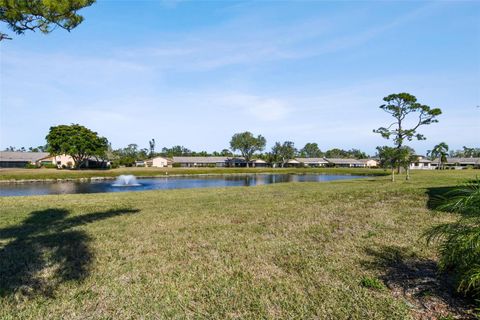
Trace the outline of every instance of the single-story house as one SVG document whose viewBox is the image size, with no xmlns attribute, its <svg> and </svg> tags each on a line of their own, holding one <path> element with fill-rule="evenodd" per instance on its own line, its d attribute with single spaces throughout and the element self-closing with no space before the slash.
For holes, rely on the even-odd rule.
<svg viewBox="0 0 480 320">
<path fill-rule="evenodd" d="M 465 158 L 457 157 L 447 157 L 447 162 L 443 164 L 444 167 L 450 169 L 461 169 L 469 167 L 478 168 L 480 168 L 480 158 L 476 157 Z M 436 159 L 431 163 L 437 167 L 440 161 L 438 158 Z"/>
<path fill-rule="evenodd" d="M 419 155 L 420 156 L 416 156 L 416 160 L 411 162 L 409 168 L 409 169 L 414 170 L 430 170 L 435 169 L 435 166 L 432 166 L 432 161 L 424 157 Z"/>
<path fill-rule="evenodd" d="M 324 158 L 329 164 L 329 166 L 340 167 L 365 167 L 366 165 L 365 163 L 361 161 L 356 159 L 340 158 Z"/>
<path fill-rule="evenodd" d="M 371 168 L 375 168 L 379 166 L 379 161 L 375 159 L 358 159 L 358 161 L 363 163 L 364 165 L 364 167 Z"/>
<path fill-rule="evenodd" d="M 253 159 L 255 160 L 251 160 L 250 163 L 251 167 L 267 167 L 267 162 L 261 159 Z"/>
<path fill-rule="evenodd" d="M 298 167 L 302 166 L 302 163 L 299 161 L 295 159 L 291 159 L 286 162 L 285 167 Z"/>
<path fill-rule="evenodd" d="M 41 161 L 45 161 L 49 163 L 54 164 L 59 168 L 71 168 L 73 167 L 75 162 L 71 156 L 67 155 L 62 155 L 52 156 L 50 155 Z"/>
<path fill-rule="evenodd" d="M 169 159 L 162 157 L 155 157 L 151 159 L 149 159 L 144 161 L 144 165 L 147 167 L 160 167 L 158 168 L 165 167 L 172 167 L 172 165 L 173 161 Z"/>
<path fill-rule="evenodd" d="M 0 168 L 24 168 L 28 164 L 37 165 L 41 165 L 43 160 L 44 159 L 49 156 L 49 153 L 43 152 L 28 152 L 6 151 L 0 151 Z"/>
<path fill-rule="evenodd" d="M 231 158 L 227 157 L 218 156 L 206 157 L 201 157 L 179 156 L 174 156 L 172 160 L 173 160 L 173 164 L 176 164 L 182 167 L 227 167 L 227 161 Z"/>
<path fill-rule="evenodd" d="M 61 155 L 54 155 L 56 156 L 49 155 L 41 159 L 41 164 L 49 163 L 50 164 L 55 164 L 59 168 L 73 168 L 75 164 L 74 159 L 68 155 L 65 154 Z M 91 158 L 86 159 L 81 168 L 105 168 L 111 165 L 108 160 L 98 159 L 94 157 L 89 157 Z"/>
<path fill-rule="evenodd" d="M 324 167 L 330 163 L 323 158 L 296 158 L 295 160 L 299 162 L 305 166 L 312 167 Z"/>
</svg>

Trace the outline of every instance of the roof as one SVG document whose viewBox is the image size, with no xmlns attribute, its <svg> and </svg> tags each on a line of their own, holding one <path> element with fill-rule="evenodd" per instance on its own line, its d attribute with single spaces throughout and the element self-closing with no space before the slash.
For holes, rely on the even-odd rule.
<svg viewBox="0 0 480 320">
<path fill-rule="evenodd" d="M 341 158 L 325 158 L 326 161 L 333 164 L 348 164 L 359 165 L 363 165 L 364 163 L 359 160 L 355 159 Z"/>
<path fill-rule="evenodd" d="M 291 159 L 286 162 L 289 164 L 299 164 L 300 162 L 294 159 Z"/>
<path fill-rule="evenodd" d="M 431 163 L 432 161 L 428 159 L 418 159 L 412 162 L 416 163 L 414 162 L 421 163 Z"/>
<path fill-rule="evenodd" d="M 370 161 L 380 162 L 376 159 L 369 158 L 367 159 L 358 159 L 358 161 L 365 164 L 369 162 Z"/>
<path fill-rule="evenodd" d="M 219 156 L 221 157 L 216 156 L 206 157 L 182 157 L 184 156 L 178 157 L 174 156 L 173 158 L 173 162 L 176 163 L 221 163 L 225 162 L 231 158 L 227 157 L 225 157 Z"/>
<path fill-rule="evenodd" d="M 325 164 L 329 163 L 323 158 L 297 158 L 294 160 L 296 160 L 302 163 L 313 164 Z"/>
<path fill-rule="evenodd" d="M 261 159 L 255 159 L 250 162 L 257 163 L 265 163 L 267 162 Z"/>
<path fill-rule="evenodd" d="M 49 156 L 49 153 L 45 152 L 17 152 L 5 151 L 1 151 L 0 154 L 0 161 L 19 162 L 35 162 L 41 159 L 45 158 Z"/>
<path fill-rule="evenodd" d="M 151 161 L 155 159 L 162 159 L 168 161 L 172 161 L 172 160 L 166 157 L 159 156 L 155 156 L 155 157 L 150 158 L 144 161 Z"/>
<path fill-rule="evenodd" d="M 457 164 L 472 165 L 480 165 L 480 158 L 471 157 L 471 158 L 451 157 L 447 157 L 447 164 L 454 164 L 459 163 Z M 433 161 L 437 163 L 440 161 L 438 158 Z"/>
</svg>

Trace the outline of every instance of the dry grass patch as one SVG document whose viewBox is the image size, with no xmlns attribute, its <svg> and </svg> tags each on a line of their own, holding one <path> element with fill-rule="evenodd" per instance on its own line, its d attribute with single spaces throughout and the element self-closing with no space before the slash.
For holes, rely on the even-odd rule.
<svg viewBox="0 0 480 320">
<path fill-rule="evenodd" d="M 390 271 L 385 264 L 383 270 L 379 261 L 386 248 L 394 247 L 420 259 L 435 261 L 435 252 L 418 239 L 422 232 L 433 224 L 451 219 L 449 214 L 435 215 L 427 208 L 427 187 L 453 185 L 459 180 L 473 176 L 471 171 L 459 172 L 415 172 L 410 182 L 389 183 L 388 178 L 368 178 L 363 180 L 322 183 L 292 183 L 244 188 L 178 190 L 101 194 L 0 198 L 0 318 L 130 318 L 252 318 L 402 319 L 416 315 L 403 296 L 394 296 L 390 290 L 373 290 L 362 285 L 361 280 L 366 277 L 381 279 Z M 22 249 L 28 248 L 35 255 L 26 255 Z M 84 247 L 82 256 L 74 249 Z M 441 312 L 456 312 L 448 308 Z M 36 250 L 32 242 L 41 246 Z"/>
</svg>

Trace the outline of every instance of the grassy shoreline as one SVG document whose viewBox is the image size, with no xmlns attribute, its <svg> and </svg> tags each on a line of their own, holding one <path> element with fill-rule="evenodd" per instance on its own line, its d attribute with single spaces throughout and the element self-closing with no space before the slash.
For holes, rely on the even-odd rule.
<svg viewBox="0 0 480 320">
<path fill-rule="evenodd" d="M 66 180 L 88 180 L 113 179 L 122 174 L 132 174 L 140 178 L 150 178 L 170 176 L 205 175 L 253 174 L 268 173 L 291 174 L 303 174 L 307 173 L 330 174 L 340 174 L 363 175 L 379 176 L 389 174 L 385 170 L 379 169 L 353 168 L 120 168 L 108 170 L 67 170 L 45 169 L 0 169 L 0 183 L 25 182 L 52 182 Z"/>
<path fill-rule="evenodd" d="M 292 183 L 247 187 L 192 189 L 121 193 L 57 195 L 0 198 L 0 319 L 164 318 L 259 319 L 324 318 L 335 319 L 409 319 L 429 315 L 412 298 L 398 293 L 394 288 L 403 288 L 401 273 L 412 263 L 418 269 L 433 265 L 437 259 L 435 248 L 427 246 L 420 237 L 425 229 L 438 223 L 455 220 L 453 215 L 431 211 L 429 202 L 433 192 L 476 176 L 476 171 L 412 172 L 412 180 L 391 183 L 388 177 L 378 177 L 322 183 Z M 429 288 L 420 299 L 427 305 L 444 293 Z M 447 308 L 435 308 L 435 317 L 446 316 L 457 311 Z M 364 279 L 379 279 L 381 285 L 377 288 L 366 287 Z"/>
</svg>

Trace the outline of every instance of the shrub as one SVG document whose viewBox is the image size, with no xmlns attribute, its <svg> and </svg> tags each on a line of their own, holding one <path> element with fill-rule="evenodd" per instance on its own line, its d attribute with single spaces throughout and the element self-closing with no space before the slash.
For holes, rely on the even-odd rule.
<svg viewBox="0 0 480 320">
<path fill-rule="evenodd" d="M 360 282 L 360 283 L 363 287 L 368 288 L 374 289 L 381 290 L 385 288 L 384 284 L 379 279 L 370 277 L 363 277 Z"/>
<path fill-rule="evenodd" d="M 29 163 L 28 162 L 25 166 L 25 168 L 30 169 L 38 169 L 39 167 L 37 165 Z"/>
<path fill-rule="evenodd" d="M 47 164 L 43 164 L 42 167 L 45 168 L 52 169 L 56 169 L 57 167 L 58 166 L 52 163 L 45 163 Z"/>
<path fill-rule="evenodd" d="M 450 212 L 458 213 L 459 217 L 456 222 L 443 224 L 433 227 L 425 233 L 428 242 L 435 241 L 439 243 L 440 259 L 439 263 L 441 270 L 451 272 L 457 277 L 457 291 L 477 297 L 480 296 L 480 180 L 476 180 L 457 187 L 439 199 L 439 204 L 438 209 Z"/>
<path fill-rule="evenodd" d="M 181 164 L 179 163 L 174 163 L 173 162 L 172 167 L 176 168 L 181 167 Z"/>
</svg>

